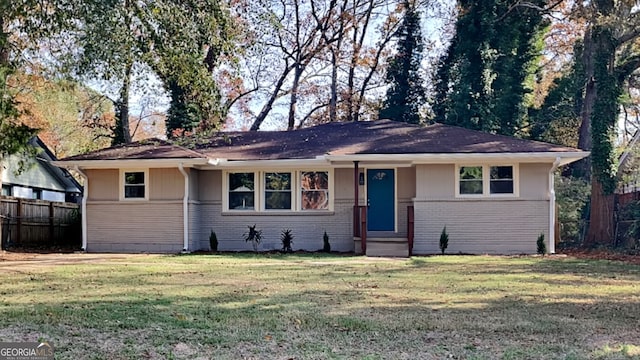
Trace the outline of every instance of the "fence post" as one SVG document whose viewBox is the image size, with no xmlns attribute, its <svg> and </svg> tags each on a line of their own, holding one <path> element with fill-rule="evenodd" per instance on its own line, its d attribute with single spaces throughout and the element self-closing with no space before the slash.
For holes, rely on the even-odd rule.
<svg viewBox="0 0 640 360">
<path fill-rule="evenodd" d="M 18 198 L 16 215 L 17 222 L 16 241 L 15 245 L 21 246 L 22 244 L 22 212 L 23 202 L 22 198 Z"/>
<path fill-rule="evenodd" d="M 50 201 L 49 206 L 49 242 L 55 244 L 54 235 L 54 203 Z"/>
</svg>

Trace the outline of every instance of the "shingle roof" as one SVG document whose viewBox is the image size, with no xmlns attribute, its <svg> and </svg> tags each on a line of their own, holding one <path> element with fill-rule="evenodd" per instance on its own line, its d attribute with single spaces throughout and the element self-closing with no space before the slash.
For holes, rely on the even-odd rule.
<svg viewBox="0 0 640 360">
<path fill-rule="evenodd" d="M 371 122 L 339 122 L 329 123 L 294 131 L 229 132 L 215 138 L 210 143 L 199 146 L 197 150 L 213 158 L 221 158 L 231 160 L 254 160 L 314 158 L 325 154 L 336 155 L 367 154 L 411 154 L 424 153 L 428 154 L 465 153 L 522 153 L 545 152 L 574 152 L 579 150 L 551 144 L 480 132 L 452 126 L 437 124 L 424 127 L 386 120 Z"/>
<path fill-rule="evenodd" d="M 195 159 L 204 158 L 203 154 L 197 152 L 183 147 L 172 144 L 164 140 L 155 139 L 148 139 L 128 144 L 120 145 L 104 149 L 94 151 L 84 154 L 68 157 L 61 160 L 62 161 L 93 160 L 110 160 L 133 159 Z"/>
<path fill-rule="evenodd" d="M 215 136 L 207 143 L 197 145 L 193 151 L 161 140 L 155 139 L 114 147 L 64 159 L 64 161 L 73 160 L 155 159 L 190 158 L 217 158 L 231 160 L 265 160 L 314 158 L 321 155 L 392 154 L 517 153 L 560 152 L 574 152 L 580 150 L 551 144 L 480 132 L 452 126 L 437 124 L 424 127 L 386 120 L 370 122 L 333 122 L 293 131 L 222 132 Z"/>
</svg>

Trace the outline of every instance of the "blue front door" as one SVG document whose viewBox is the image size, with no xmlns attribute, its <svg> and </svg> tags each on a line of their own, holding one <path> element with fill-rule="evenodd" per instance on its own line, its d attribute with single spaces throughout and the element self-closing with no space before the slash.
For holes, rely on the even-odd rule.
<svg viewBox="0 0 640 360">
<path fill-rule="evenodd" d="M 367 227 L 369 231 L 395 231 L 395 178 L 393 169 L 367 169 L 367 202 L 368 208 L 367 215 Z"/>
</svg>

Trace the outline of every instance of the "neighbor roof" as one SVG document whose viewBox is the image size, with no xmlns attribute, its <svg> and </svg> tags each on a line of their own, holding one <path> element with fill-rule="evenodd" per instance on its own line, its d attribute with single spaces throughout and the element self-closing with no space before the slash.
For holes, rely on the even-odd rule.
<svg viewBox="0 0 640 360">
<path fill-rule="evenodd" d="M 453 126 L 438 124 L 423 126 L 414 125 L 387 120 L 368 122 L 333 122 L 293 131 L 220 132 L 209 141 L 198 145 L 192 150 L 155 139 L 105 149 L 67 158 L 61 161 L 96 160 L 148 159 L 191 159 L 206 158 L 232 160 L 261 160 L 310 159 L 325 155 L 394 154 L 469 154 L 474 153 L 487 154 L 510 153 L 574 153 L 581 150 L 546 143 L 480 132 Z"/>
</svg>

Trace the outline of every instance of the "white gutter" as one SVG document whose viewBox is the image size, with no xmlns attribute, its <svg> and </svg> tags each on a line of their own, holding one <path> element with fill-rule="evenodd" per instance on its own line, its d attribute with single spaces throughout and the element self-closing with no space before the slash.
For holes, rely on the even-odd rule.
<svg viewBox="0 0 640 360">
<path fill-rule="evenodd" d="M 74 166 L 74 170 L 80 174 L 83 179 L 83 196 L 81 204 L 81 216 L 82 238 L 82 245 L 81 249 L 86 252 L 87 246 L 88 233 L 87 224 L 87 202 L 89 193 L 88 191 L 89 185 L 89 181 L 88 177 L 85 173 L 80 170 L 78 166 Z"/>
<path fill-rule="evenodd" d="M 212 168 L 265 168 L 269 169 L 278 168 L 303 168 L 313 166 L 326 166 L 330 165 L 329 161 L 322 157 L 318 158 L 294 159 L 266 160 L 235 160 L 231 161 L 224 159 L 217 159 L 209 161 L 209 165 L 198 167 L 203 169 Z"/>
<path fill-rule="evenodd" d="M 551 168 L 549 172 L 549 228 L 548 251 L 551 255 L 555 253 L 555 236 L 556 198 L 554 180 L 554 173 L 557 169 L 561 161 L 560 157 L 557 157 Z"/>
<path fill-rule="evenodd" d="M 180 164 L 192 166 L 197 165 L 205 165 L 209 163 L 209 158 L 187 159 L 177 159 L 129 159 L 107 160 L 64 160 L 50 161 L 53 165 L 66 168 L 71 167 L 80 166 L 85 169 L 90 168 L 94 168 L 98 169 L 103 168 L 129 168 L 142 167 L 167 168 L 179 166 Z"/>
<path fill-rule="evenodd" d="M 184 185 L 183 208 L 183 252 L 189 252 L 189 224 L 188 211 L 189 189 L 189 178 L 188 173 L 184 170 L 184 166 L 181 162 L 178 166 L 179 171 L 181 172 L 184 177 L 184 181 L 185 181 Z"/>
</svg>

